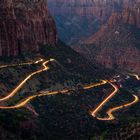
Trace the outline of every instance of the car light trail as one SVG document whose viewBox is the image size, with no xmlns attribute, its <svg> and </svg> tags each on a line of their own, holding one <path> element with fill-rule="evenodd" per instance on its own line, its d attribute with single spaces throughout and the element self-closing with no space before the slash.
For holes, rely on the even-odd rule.
<svg viewBox="0 0 140 140">
<path fill-rule="evenodd" d="M 0 101 L 4 101 L 9 99 L 15 95 L 24 85 L 31 77 L 35 75 L 48 70 L 49 68 L 50 67 L 46 66 L 50 61 L 54 61 L 51 59 L 47 61 L 46 60 L 43 64 L 42 63 L 43 67 L 42 69 L 32 73 L 25 78 L 13 91 L 6 96 L 2 98 L 0 98 Z"/>
<path fill-rule="evenodd" d="M 44 61 L 45 60 L 40 58 L 39 60 L 31 62 L 23 63 L 18 64 L 4 65 L 0 66 L 0 69 L 10 67 L 22 66 L 27 65 L 37 64 Z"/>
<path fill-rule="evenodd" d="M 95 83 L 87 86 L 84 86 L 83 89 L 89 89 L 99 86 L 103 85 L 107 83 L 107 80 L 101 80 L 101 82 L 96 84 Z"/>
<path fill-rule="evenodd" d="M 129 73 L 129 75 L 133 76 L 138 80 L 140 80 L 140 79 L 139 75 L 135 74 L 133 74 Z"/>
<path fill-rule="evenodd" d="M 106 98 L 93 110 L 91 114 L 93 117 L 96 117 L 96 115 L 108 101 L 114 96 L 115 96 L 115 95 L 118 91 L 118 87 L 115 85 L 111 83 L 109 83 L 113 86 L 114 90 L 109 96 L 106 97 L 108 98 Z"/>
<path fill-rule="evenodd" d="M 63 89 L 65 90 L 61 90 L 49 92 L 36 95 L 34 95 L 30 96 L 21 102 L 14 106 L 8 106 L 10 107 L 6 106 L 0 106 L 0 109 L 15 109 L 20 108 L 24 106 L 29 102 L 35 98 L 45 96 L 54 95 L 59 94 L 63 94 L 69 92 L 69 90 L 67 89 Z M 11 95 L 6 96 L 5 98 L 8 99 L 9 99 L 9 96 L 13 97 L 12 96 L 14 95 L 9 94 Z M 93 83 L 91 87 L 89 84 L 90 88 L 91 88 L 97 86 L 97 84 L 94 85 L 96 86 L 93 86 Z M 47 63 L 49 62 L 45 62 L 43 63 Z M 4 98 L 3 99 L 6 100 Z"/>
<path fill-rule="evenodd" d="M 40 94 L 36 95 L 33 95 L 28 97 L 21 102 L 14 106 L 8 106 L 10 107 L 6 106 L 0 106 L 0 109 L 17 109 L 23 107 L 29 102 L 35 98 L 40 97 L 51 95 L 55 95 L 61 93 L 66 93 L 70 90 L 63 90 L 61 91 L 57 91 L 45 93 Z"/>
<path fill-rule="evenodd" d="M 113 116 L 113 112 L 114 112 L 121 109 L 131 106 L 134 104 L 136 104 L 139 100 L 138 96 L 134 95 L 133 94 L 134 100 L 132 102 L 116 107 L 115 107 L 111 109 L 109 109 L 108 113 L 107 111 L 108 117 L 109 118 L 103 118 L 97 117 L 98 120 L 106 121 L 110 121 L 115 119 L 114 114 Z"/>
<path fill-rule="evenodd" d="M 15 95 L 17 94 L 17 93 L 24 85 L 29 79 L 35 75 L 40 73 L 44 71 L 46 71 L 50 68 L 47 66 L 46 66 L 49 62 L 56 61 L 55 59 L 51 58 L 49 60 L 45 61 L 45 60 L 40 58 L 40 59 L 34 62 L 30 62 L 18 64 L 8 65 L 0 66 L 0 68 L 4 68 L 8 67 L 19 66 L 26 65 L 37 64 L 41 62 L 43 62 L 42 64 L 43 68 L 40 70 L 34 72 L 27 76 L 13 91 L 6 96 L 2 98 L 0 98 L 0 102 L 9 100 L 11 98 Z M 52 95 L 58 94 L 61 93 L 66 93 L 70 90 L 66 89 L 65 90 L 57 91 L 50 92 L 37 95 L 34 95 L 27 98 L 21 102 L 14 106 L 9 107 L 7 106 L 3 107 L 5 106 L 0 106 L 1 109 L 11 109 L 23 107 L 27 103 L 31 100 L 37 97 Z M 92 84 L 87 86 L 83 86 L 83 89 L 90 89 L 94 87 L 100 86 L 107 83 L 107 81 L 103 80 L 102 79 L 100 83 Z"/>
<path fill-rule="evenodd" d="M 101 86 L 109 83 L 114 89 L 114 91 L 106 98 L 92 111 L 91 110 L 91 115 L 94 117 L 96 117 L 96 119 L 106 121 L 110 121 L 115 119 L 114 115 L 113 117 L 113 112 L 117 111 L 118 110 L 132 105 L 138 102 L 139 100 L 138 96 L 134 95 L 132 96 L 135 98 L 134 101 L 131 102 L 124 105 L 123 105 L 109 109 L 109 111 L 107 113 L 108 117 L 107 118 L 103 118 L 97 117 L 97 114 L 110 99 L 114 97 L 119 90 L 117 86 L 116 85 L 112 83 L 107 80 L 101 80 L 101 82 L 97 83 L 89 84 L 91 85 L 82 86 L 83 90 L 86 90 L 91 89 L 95 87 Z M 12 67 L 19 66 L 28 65 L 37 64 L 42 62 L 42 64 L 43 68 L 32 73 L 25 78 L 13 91 L 6 96 L 2 98 L 0 98 L 0 102 L 9 100 L 11 98 L 18 93 L 18 92 L 30 78 L 37 74 L 41 73 L 48 70 L 50 68 L 47 65 L 49 62 L 56 61 L 55 59 L 51 58 L 50 59 L 45 61 L 45 60 L 40 58 L 39 60 L 32 62 L 23 63 L 19 64 L 6 65 L 0 66 L 0 69 L 8 67 Z M 18 103 L 16 105 L 10 106 L 0 106 L 0 109 L 16 109 L 24 107 L 24 106 L 32 100 L 38 97 L 38 98 L 41 97 L 46 96 L 59 94 L 63 94 L 69 92 L 71 90 L 77 90 L 75 89 L 63 89 L 65 90 L 61 90 L 49 92 L 39 93 L 40 94 L 30 96 L 22 100 Z M 131 75 L 136 77 L 137 80 L 140 80 L 139 76 L 135 74 L 131 74 Z"/>
</svg>

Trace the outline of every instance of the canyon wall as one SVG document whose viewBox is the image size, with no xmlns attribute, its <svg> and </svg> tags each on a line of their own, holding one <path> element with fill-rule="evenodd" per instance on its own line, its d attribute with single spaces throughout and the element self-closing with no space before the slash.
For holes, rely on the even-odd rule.
<svg viewBox="0 0 140 140">
<path fill-rule="evenodd" d="M 106 22 L 110 16 L 112 12 L 116 11 L 120 11 L 122 8 L 122 0 L 48 0 L 48 5 L 52 14 L 54 15 L 56 22 L 60 38 L 66 43 L 71 44 L 76 43 L 85 38 L 91 35 L 99 30 L 100 26 Z"/>
<path fill-rule="evenodd" d="M 110 68 L 114 68 L 124 70 L 140 73 L 140 11 L 140 3 L 138 0 L 133 2 L 131 5 L 125 5 L 122 11 L 120 12 L 113 12 L 106 24 L 103 25 L 97 33 L 92 35 L 86 39 L 80 42 L 80 44 L 76 46 L 73 46 L 74 49 L 79 52 L 92 61 L 94 61 L 94 60 L 103 65 Z"/>
<path fill-rule="evenodd" d="M 31 1 L 25 0 L 1 0 L 0 3 L 0 18 L 1 22 L 0 23 L 0 56 L 15 56 L 26 51 L 38 51 L 38 45 L 41 44 L 49 44 L 56 43 L 57 39 L 57 36 L 55 24 L 48 10 L 46 2 L 43 0 L 29 0 Z"/>
</svg>

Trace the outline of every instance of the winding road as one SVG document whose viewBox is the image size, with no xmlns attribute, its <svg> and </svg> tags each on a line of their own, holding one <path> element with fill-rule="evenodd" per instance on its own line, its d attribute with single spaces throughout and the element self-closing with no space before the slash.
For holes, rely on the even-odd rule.
<svg viewBox="0 0 140 140">
<path fill-rule="evenodd" d="M 117 86 L 111 83 L 110 84 L 114 89 L 114 91 L 108 96 L 106 96 L 108 97 L 104 99 L 96 108 L 96 109 L 93 110 L 91 114 L 93 117 L 96 117 L 97 114 L 108 101 L 114 96 L 115 96 L 115 95 L 119 90 Z"/>
<path fill-rule="evenodd" d="M 0 68 L 3 68 L 17 66 L 28 65 L 37 64 L 41 62 L 43 62 L 42 64 L 43 68 L 39 70 L 34 72 L 29 75 L 22 81 L 20 82 L 22 83 L 18 84 L 16 88 L 6 96 L 2 98 L 0 98 L 0 102 L 9 100 L 11 98 L 17 94 L 18 94 L 18 92 L 24 85 L 27 81 L 35 75 L 48 70 L 50 68 L 46 65 L 50 62 L 56 61 L 56 60 L 51 58 L 51 59 L 44 61 L 46 60 L 40 59 L 34 62 L 24 63 L 18 64 L 8 65 L 0 66 Z M 45 93 L 42 93 L 35 95 L 30 96 L 20 102 L 16 105 L 12 106 L 0 106 L 0 109 L 15 109 L 20 108 L 24 106 L 30 101 L 35 98 L 43 96 L 53 95 L 61 93 L 66 93 L 70 90 L 66 89 L 65 90 L 49 92 Z M 101 80 L 101 82 L 95 84 L 95 83 L 90 85 L 84 86 L 83 85 L 83 89 L 90 89 L 97 86 L 100 86 L 107 83 L 107 81 L 103 80 Z"/>
<path fill-rule="evenodd" d="M 129 73 L 129 75 L 133 76 L 138 80 L 140 80 L 140 79 L 139 75 L 135 74 L 133 74 Z"/>
<path fill-rule="evenodd" d="M 117 86 L 116 85 L 112 83 L 107 80 L 101 80 L 101 82 L 97 83 L 89 84 L 91 85 L 82 86 L 84 91 L 85 90 L 91 89 L 95 87 L 101 86 L 106 84 L 110 84 L 114 89 L 114 91 L 105 98 L 91 113 L 92 116 L 99 120 L 110 121 L 110 120 L 114 120 L 115 118 L 112 113 L 118 110 L 132 105 L 138 102 L 139 100 L 139 98 L 135 95 L 133 95 L 134 99 L 135 100 L 131 102 L 124 105 L 123 105 L 109 109 L 109 111 L 107 113 L 108 117 L 106 118 L 101 118 L 97 117 L 98 112 L 102 109 L 105 104 L 116 95 L 119 90 Z M 50 62 L 56 61 L 57 60 L 50 58 L 52 59 L 46 60 L 40 58 L 39 60 L 32 62 L 23 63 L 19 64 L 6 65 L 0 66 L 0 69 L 9 67 L 13 67 L 27 65 L 37 64 L 42 63 L 42 67 L 41 69 L 34 72 L 28 75 L 24 80 L 19 83 L 15 89 L 4 97 L 2 98 L 0 98 L 0 102 L 6 101 L 8 100 L 17 94 L 18 94 L 18 92 L 24 85 L 27 81 L 33 77 L 33 76 L 48 70 L 50 68 L 46 65 Z M 23 107 L 29 102 L 35 98 L 45 96 L 54 95 L 62 93 L 66 93 L 69 92 L 70 89 L 66 89 L 62 90 L 43 93 L 39 93 L 35 95 L 30 96 L 22 100 L 18 103 L 16 105 L 10 106 L 0 106 L 0 109 L 17 109 Z M 139 76 L 134 74 L 132 75 L 135 76 L 137 80 L 140 80 Z"/>
<path fill-rule="evenodd" d="M 28 65 L 37 64 L 44 61 L 44 59 L 40 58 L 39 60 L 31 62 L 24 63 L 18 64 L 4 65 L 0 66 L 0 69 L 11 67 L 14 67 Z"/>
<path fill-rule="evenodd" d="M 46 71 L 50 68 L 47 66 L 46 66 L 50 61 L 54 61 L 54 59 L 49 59 L 51 60 L 46 61 L 42 64 L 43 66 L 44 67 L 40 70 L 34 72 L 27 76 L 14 90 L 6 96 L 2 98 L 0 98 L 0 102 L 3 101 L 5 101 L 9 99 L 15 95 L 24 85 L 31 77 L 44 71 Z M 37 63 L 39 63 L 39 61 L 34 62 Z"/>
<path fill-rule="evenodd" d="M 97 114 L 109 100 L 115 96 L 119 90 L 117 86 L 115 84 L 111 83 L 110 84 L 114 89 L 114 91 L 108 96 L 106 97 L 108 98 L 105 98 L 92 112 L 91 110 L 91 115 L 97 119 L 99 120 L 108 121 L 114 120 L 115 118 L 113 114 L 113 112 L 114 112 L 121 109 L 125 108 L 137 103 L 139 100 L 138 96 L 137 95 L 133 95 L 134 99 L 135 100 L 131 102 L 117 107 L 115 107 L 111 109 L 109 109 L 109 111 L 107 113 L 109 117 L 107 118 L 105 118 L 97 117 Z M 139 76 L 135 74 L 132 75 L 135 76 L 137 80 L 140 80 Z"/>
<path fill-rule="evenodd" d="M 115 107 L 111 109 L 109 109 L 108 113 L 107 111 L 108 117 L 107 118 L 103 118 L 97 117 L 98 120 L 106 121 L 110 121 L 115 119 L 114 114 L 113 116 L 113 112 L 116 112 L 118 110 L 131 106 L 139 101 L 139 100 L 138 96 L 134 95 L 133 94 L 134 100 L 132 102 L 116 107 Z"/>
</svg>

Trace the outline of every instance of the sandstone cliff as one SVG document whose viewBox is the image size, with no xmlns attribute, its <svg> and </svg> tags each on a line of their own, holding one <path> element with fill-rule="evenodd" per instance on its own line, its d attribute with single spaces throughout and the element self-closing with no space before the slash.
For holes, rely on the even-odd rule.
<svg viewBox="0 0 140 140">
<path fill-rule="evenodd" d="M 95 34 L 93 35 L 81 42 L 82 45 L 75 48 L 74 49 L 81 53 L 92 61 L 96 60 L 97 61 L 101 64 L 107 66 L 105 67 L 113 68 L 117 68 L 119 69 L 131 71 L 139 73 L 140 69 L 140 11 L 139 13 L 140 8 L 140 4 L 138 1 L 134 2 L 133 0 L 133 4 L 125 6 L 122 12 L 114 12 L 111 16 L 106 24 L 102 26 L 100 30 Z"/>
<path fill-rule="evenodd" d="M 0 26 L 0 56 L 14 56 L 19 54 L 25 51 L 38 51 L 38 44 L 41 44 L 56 43 L 57 39 L 56 30 L 54 21 L 49 13 L 47 8 L 47 4 L 42 0 L 7 0 L 1 0 L 0 5 L 0 21 L 1 19 Z"/>
</svg>

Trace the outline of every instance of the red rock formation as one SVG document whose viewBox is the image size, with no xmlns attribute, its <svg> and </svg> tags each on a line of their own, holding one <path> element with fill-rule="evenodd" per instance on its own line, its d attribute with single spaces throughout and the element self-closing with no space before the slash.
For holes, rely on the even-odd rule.
<svg viewBox="0 0 140 140">
<path fill-rule="evenodd" d="M 139 73 L 140 71 L 140 10 L 140 4 L 137 0 L 137 2 L 130 6 L 130 5 L 126 6 L 122 12 L 113 13 L 106 24 L 102 26 L 100 30 L 95 34 L 93 35 L 81 42 L 82 45 L 75 48 L 74 49 L 81 53 L 86 57 L 92 61 L 96 60 L 97 62 L 110 68 L 116 68 L 124 70 L 127 70 Z"/>
<path fill-rule="evenodd" d="M 138 0 L 131 1 L 127 0 L 124 0 L 125 3 L 123 7 L 124 7 L 124 8 L 121 13 L 113 13 L 110 18 L 109 21 L 110 25 L 112 24 L 116 24 L 116 22 L 120 22 L 120 21 L 127 24 L 133 25 L 139 28 L 140 28 L 140 1 Z M 130 3 L 128 5 L 128 1 L 132 3 Z"/>
<path fill-rule="evenodd" d="M 57 39 L 55 24 L 53 20 L 48 11 L 46 3 L 42 0 L 29 0 L 31 1 L 25 0 L 1 0 L 0 5 L 0 21 L 1 19 L 0 26 L 0 56 L 6 56 L 17 55 L 25 51 L 38 51 L 38 44 L 45 44 L 56 43 Z"/>
</svg>

